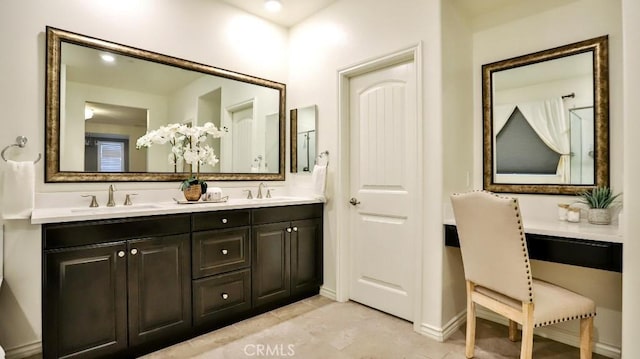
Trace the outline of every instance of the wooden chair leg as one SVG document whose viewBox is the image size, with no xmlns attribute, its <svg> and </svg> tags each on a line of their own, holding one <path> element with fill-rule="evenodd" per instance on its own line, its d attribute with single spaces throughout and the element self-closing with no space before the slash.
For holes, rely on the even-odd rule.
<svg viewBox="0 0 640 359">
<path fill-rule="evenodd" d="M 473 358 L 474 356 L 475 339 L 476 319 L 476 313 L 475 304 L 472 300 L 472 293 L 474 289 L 474 285 L 471 281 L 466 281 L 467 297 L 467 311 L 466 334 L 466 343 L 465 352 L 466 358 Z"/>
<path fill-rule="evenodd" d="M 533 339 L 533 313 L 534 307 L 533 303 L 523 303 L 523 314 L 522 333 L 522 337 L 521 352 L 520 359 L 532 359 Z"/>
<path fill-rule="evenodd" d="M 592 359 L 592 346 L 593 324 L 593 316 L 588 318 L 584 318 L 580 320 L 580 359 Z"/>
<path fill-rule="evenodd" d="M 518 331 L 517 322 L 513 321 L 514 320 L 509 320 L 509 340 L 513 342 L 517 341 L 517 333 Z"/>
</svg>

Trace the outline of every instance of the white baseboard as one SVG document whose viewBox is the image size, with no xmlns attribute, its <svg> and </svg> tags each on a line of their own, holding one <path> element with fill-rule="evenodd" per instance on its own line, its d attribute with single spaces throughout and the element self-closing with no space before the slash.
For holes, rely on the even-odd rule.
<svg viewBox="0 0 640 359">
<path fill-rule="evenodd" d="M 556 327 L 550 326 L 546 326 L 544 327 L 536 328 L 533 334 L 546 338 L 572 346 L 579 347 L 580 343 L 579 334 L 566 331 Z M 621 348 L 607 344 L 594 341 L 593 352 L 607 357 L 617 359 L 621 358 Z M 477 306 L 477 317 L 508 326 L 508 319 L 488 310 Z"/>
<path fill-rule="evenodd" d="M 458 328 L 466 322 L 466 312 L 462 312 L 453 318 L 441 328 L 436 327 L 425 323 L 422 323 L 419 328 L 419 333 L 437 341 L 442 342 L 446 341 Z"/>
<path fill-rule="evenodd" d="M 320 289 L 320 295 L 326 297 L 335 301 L 337 297 L 336 292 L 334 289 L 332 289 L 322 286 Z"/>
<path fill-rule="evenodd" d="M 29 357 L 38 354 L 42 353 L 42 346 L 40 341 L 36 341 L 31 343 L 12 348 L 6 349 L 5 358 L 8 359 L 20 359 Z"/>
</svg>

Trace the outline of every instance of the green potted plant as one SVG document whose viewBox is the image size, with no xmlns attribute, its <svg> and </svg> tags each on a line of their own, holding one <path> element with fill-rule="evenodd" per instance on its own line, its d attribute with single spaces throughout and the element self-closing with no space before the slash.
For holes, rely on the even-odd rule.
<svg viewBox="0 0 640 359">
<path fill-rule="evenodd" d="M 611 215 L 609 209 L 611 205 L 622 193 L 614 194 L 610 187 L 602 186 L 604 187 L 595 187 L 590 191 L 586 191 L 580 194 L 582 198 L 581 202 L 585 203 L 589 206 L 588 213 L 588 222 L 594 224 L 611 224 Z"/>
</svg>

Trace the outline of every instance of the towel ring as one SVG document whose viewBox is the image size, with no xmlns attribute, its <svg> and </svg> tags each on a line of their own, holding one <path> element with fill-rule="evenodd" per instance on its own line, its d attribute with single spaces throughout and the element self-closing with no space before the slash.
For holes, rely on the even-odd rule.
<svg viewBox="0 0 640 359">
<path fill-rule="evenodd" d="M 5 158 L 5 153 L 9 148 L 14 147 L 18 147 L 22 148 L 25 147 L 25 146 L 28 141 L 27 137 L 23 136 L 18 136 L 16 139 L 16 143 L 7 146 L 1 151 L 0 155 L 5 162 L 7 161 L 6 156 Z M 42 156 L 39 152 L 38 157 L 35 161 L 33 161 L 34 164 L 39 162 L 41 160 Z"/>
<path fill-rule="evenodd" d="M 326 163 L 326 166 L 330 165 L 329 164 L 329 152 L 330 151 L 326 150 L 322 152 L 318 155 L 318 160 L 321 159 L 325 159 Z M 318 163 L 320 162 L 318 161 L 317 161 Z"/>
</svg>

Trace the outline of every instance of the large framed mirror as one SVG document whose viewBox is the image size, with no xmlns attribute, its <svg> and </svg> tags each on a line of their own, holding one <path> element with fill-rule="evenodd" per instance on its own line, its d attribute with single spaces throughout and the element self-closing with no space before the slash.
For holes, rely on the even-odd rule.
<svg viewBox="0 0 640 359">
<path fill-rule="evenodd" d="M 483 139 L 483 165 L 484 189 L 496 192 L 556 194 L 576 194 L 597 186 L 609 186 L 609 126 L 608 36 L 604 36 L 488 64 L 482 65 Z"/>
<path fill-rule="evenodd" d="M 224 132 L 222 137 L 209 140 L 219 160 L 217 165 L 200 167 L 200 178 L 204 180 L 285 180 L 285 108 L 286 88 L 284 84 L 95 38 L 47 26 L 46 95 L 46 149 L 45 182 L 161 181 L 184 180 L 189 171 L 188 165 L 171 163 L 171 145 L 157 145 L 137 150 L 135 141 L 147 132 L 172 123 L 198 127 L 210 121 Z"/>
<path fill-rule="evenodd" d="M 315 164 L 318 155 L 317 144 L 317 105 L 303 107 L 290 110 L 290 145 L 291 163 L 290 165 L 292 173 L 311 173 Z"/>
</svg>

